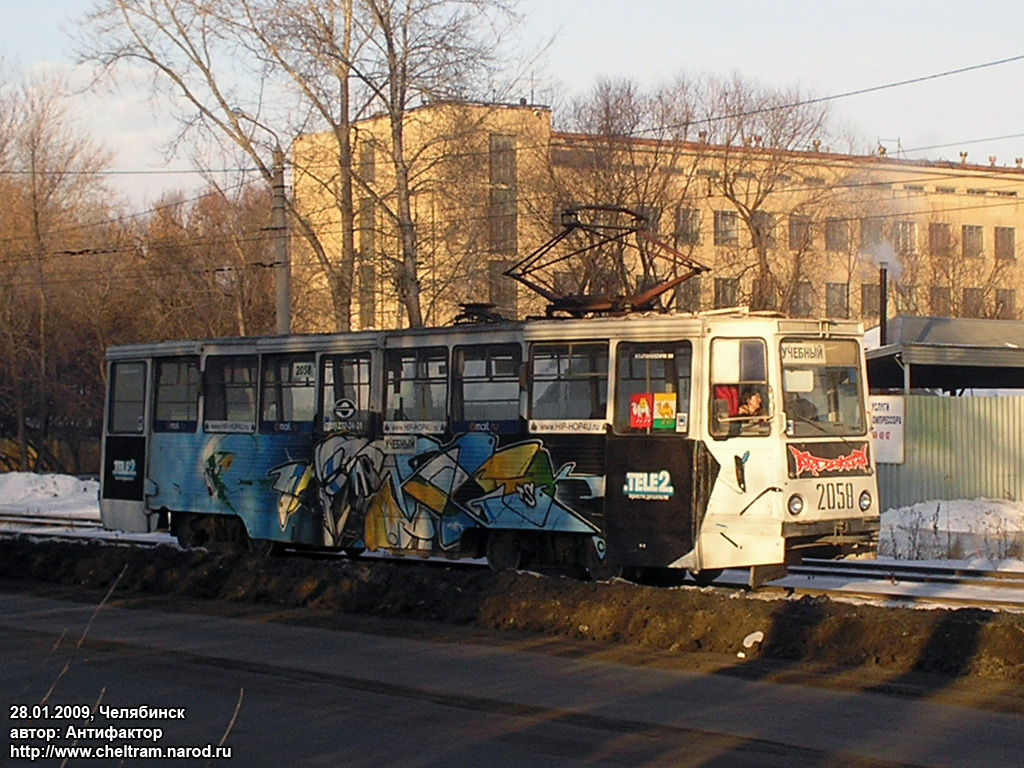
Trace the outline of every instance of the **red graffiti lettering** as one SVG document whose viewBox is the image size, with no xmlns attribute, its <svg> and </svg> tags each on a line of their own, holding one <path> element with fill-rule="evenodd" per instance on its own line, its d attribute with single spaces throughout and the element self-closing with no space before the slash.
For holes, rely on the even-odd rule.
<svg viewBox="0 0 1024 768">
<path fill-rule="evenodd" d="M 806 451 L 801 451 L 789 445 L 789 449 L 795 460 L 795 471 L 797 478 L 807 472 L 818 478 L 822 472 L 851 472 L 868 469 L 867 444 L 861 448 L 854 450 L 848 455 L 831 458 L 817 457 Z"/>
</svg>

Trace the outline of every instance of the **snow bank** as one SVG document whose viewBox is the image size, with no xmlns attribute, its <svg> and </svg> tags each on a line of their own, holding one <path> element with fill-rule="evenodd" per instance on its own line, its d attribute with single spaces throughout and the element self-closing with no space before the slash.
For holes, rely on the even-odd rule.
<svg viewBox="0 0 1024 768">
<path fill-rule="evenodd" d="M 1006 560 L 1024 560 L 1024 504 L 1000 499 L 975 499 L 977 500 L 931 501 L 888 510 L 883 513 L 879 547 L 880 556 L 906 560 L 965 560 L 993 564 Z"/>
<path fill-rule="evenodd" d="M 45 516 L 51 515 L 80 517 L 99 520 L 99 483 L 94 480 L 82 480 L 72 476 L 56 474 L 39 474 L 18 472 L 0 474 L 0 511 Z"/>
</svg>

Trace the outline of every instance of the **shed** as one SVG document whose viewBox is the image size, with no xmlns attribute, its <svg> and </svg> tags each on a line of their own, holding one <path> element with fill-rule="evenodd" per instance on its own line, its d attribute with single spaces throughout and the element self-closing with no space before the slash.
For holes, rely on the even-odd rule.
<svg viewBox="0 0 1024 768">
<path fill-rule="evenodd" d="M 872 390 L 892 390 L 939 389 L 951 392 L 973 388 L 996 389 L 1024 389 L 1024 322 L 1008 320 L 909 316 L 897 316 L 889 321 L 886 343 L 866 352 L 869 384 Z"/>
</svg>

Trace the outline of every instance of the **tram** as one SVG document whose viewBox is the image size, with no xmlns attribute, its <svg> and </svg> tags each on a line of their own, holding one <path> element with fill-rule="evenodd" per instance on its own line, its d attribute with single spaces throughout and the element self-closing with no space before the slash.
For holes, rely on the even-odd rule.
<svg viewBox="0 0 1024 768">
<path fill-rule="evenodd" d="M 485 558 L 497 569 L 551 564 L 577 568 L 598 579 L 624 570 L 683 569 L 704 583 L 726 568 L 748 568 L 754 586 L 807 555 L 837 557 L 874 554 L 881 520 L 869 427 L 862 326 L 852 321 L 794 319 L 736 309 L 695 314 L 642 312 L 616 316 L 457 324 L 442 328 L 166 342 L 109 348 L 102 465 L 101 512 L 104 527 L 129 531 L 167 529 L 186 547 L 229 541 L 267 550 L 283 546 L 455 558 Z"/>
</svg>

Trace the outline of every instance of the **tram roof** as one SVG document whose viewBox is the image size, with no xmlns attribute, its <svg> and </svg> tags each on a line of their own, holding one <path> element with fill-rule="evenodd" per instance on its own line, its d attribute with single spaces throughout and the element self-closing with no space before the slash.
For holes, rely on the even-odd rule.
<svg viewBox="0 0 1024 768">
<path fill-rule="evenodd" d="M 870 387 L 874 390 L 895 389 L 937 389 L 952 391 L 974 388 L 995 389 L 1024 389 L 1024 321 L 963 318 L 897 316 L 888 322 L 886 345 L 866 351 Z M 868 334 L 874 336 L 874 328 Z"/>
<path fill-rule="evenodd" d="M 382 345 L 400 347 L 435 340 L 458 341 L 460 336 L 470 338 L 483 334 L 499 337 L 503 334 L 520 334 L 530 340 L 549 340 L 602 337 L 641 338 L 669 327 L 684 333 L 700 334 L 713 326 L 736 325 L 735 333 L 743 333 L 742 327 L 759 328 L 759 332 L 807 333 L 824 331 L 842 334 L 859 333 L 862 327 L 856 322 L 785 318 L 775 313 L 758 313 L 740 307 L 699 313 L 646 313 L 578 319 L 574 318 L 540 319 L 491 323 L 472 323 L 398 330 L 276 336 L 217 338 L 165 341 L 114 346 L 108 349 L 107 358 L 113 360 L 153 356 L 180 356 L 200 354 L 205 351 L 214 351 L 220 354 L 339 349 L 368 349 Z"/>
</svg>

